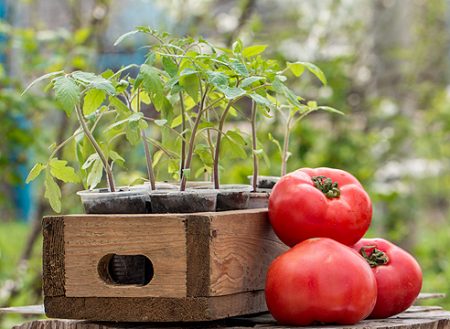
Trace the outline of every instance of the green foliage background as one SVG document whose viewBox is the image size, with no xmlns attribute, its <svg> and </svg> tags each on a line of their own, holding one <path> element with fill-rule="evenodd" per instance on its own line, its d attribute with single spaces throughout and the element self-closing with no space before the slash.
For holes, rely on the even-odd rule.
<svg viewBox="0 0 450 329">
<path fill-rule="evenodd" d="M 450 247 L 449 211 L 450 179 L 450 96 L 448 86 L 449 9 L 446 1 L 380 1 L 295 1 L 244 0 L 240 1 L 171 1 L 155 1 L 151 4 L 165 12 L 169 23 L 164 27 L 176 33 L 199 34 L 215 42 L 228 44 L 239 35 L 245 44 L 267 44 L 270 55 L 285 61 L 312 61 L 326 73 L 329 85 L 323 88 L 313 76 L 293 82 L 291 88 L 306 97 L 334 107 L 346 113 L 345 117 L 319 113 L 312 115 L 295 128 L 290 143 L 291 156 L 287 171 L 302 167 L 330 166 L 345 169 L 359 178 L 372 198 L 374 205 L 373 225 L 367 236 L 382 236 L 404 247 L 418 258 L 424 273 L 424 292 L 450 292 L 450 266 L 448 254 Z M 25 84 L 37 76 L 53 70 L 88 69 L 100 72 L 99 54 L 105 51 L 104 30 L 116 23 L 113 15 L 97 24 L 92 24 L 93 8 L 82 8 L 80 21 L 77 2 L 67 0 L 68 24 L 63 29 L 47 26 L 45 21 L 32 22 L 34 29 L 2 25 L 2 31 L 10 37 L 7 51 L 14 51 L 22 57 L 14 74 L 0 71 L 0 116 L 3 140 L 0 146 L 0 185 L 6 186 L 18 180 L 8 156 L 14 146 L 22 145 L 22 161 L 32 163 L 45 160 L 49 153 L 47 148 L 57 137 L 60 125 L 73 126 L 72 120 L 65 122 L 59 105 L 36 92 L 26 97 L 19 96 Z M 28 228 L 11 222 L 14 218 L 10 194 L 3 188 L 0 193 L 3 215 L 0 221 L 0 303 L 3 303 L 1 291 L 9 279 L 17 278 L 15 270 Z M 268 139 L 268 132 L 281 141 L 283 132 L 280 117 L 274 114 L 273 118 L 260 120 L 258 135 L 268 155 L 268 161 L 261 161 L 262 174 L 279 175 L 281 161 L 277 146 Z M 40 254 L 36 252 L 22 281 L 23 289 L 11 303 L 17 305 L 37 302 L 34 277 L 39 271 Z M 118 175 L 119 184 L 127 184 L 144 173 L 143 150 L 123 147 L 122 152 L 129 158 L 127 170 Z M 251 172 L 251 157 L 225 160 L 223 182 L 246 182 Z M 82 211 L 74 192 L 82 186 L 68 185 L 63 188 L 64 197 L 63 212 L 74 213 Z M 107 6 L 110 13 L 139 1 L 93 1 L 94 6 Z M 32 130 L 23 130 L 15 125 L 14 116 L 16 112 L 26 116 L 32 124 Z M 249 131 L 249 123 L 237 119 L 232 122 L 244 131 Z M 156 168 L 160 177 L 168 177 L 166 163 Z M 118 49 L 125 53 L 139 45 L 139 40 Z M 450 298 L 434 302 L 450 309 Z M 19 318 L 9 318 L 2 323 L 5 328 Z M 39 35 L 44 29 L 50 37 L 42 39 Z M 44 205 L 38 216 L 50 212 Z M 28 1 L 20 5 L 27 7 L 38 1 Z M 35 185 L 36 194 L 40 196 L 41 186 Z M 127 31 L 122 29 L 115 37 Z"/>
</svg>

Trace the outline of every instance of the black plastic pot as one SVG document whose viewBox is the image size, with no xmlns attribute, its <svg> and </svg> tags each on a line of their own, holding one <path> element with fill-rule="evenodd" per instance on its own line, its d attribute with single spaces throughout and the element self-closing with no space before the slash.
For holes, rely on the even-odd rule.
<svg viewBox="0 0 450 329">
<path fill-rule="evenodd" d="M 248 209 L 253 209 L 268 208 L 268 205 L 270 193 L 268 192 L 261 192 L 257 191 L 259 192 L 251 192 L 249 198 Z"/>
<path fill-rule="evenodd" d="M 249 203 L 250 193 L 252 190 L 252 186 L 248 185 L 236 184 L 223 184 L 218 191 L 216 211 L 236 210 L 243 209 L 247 209 Z"/>
<path fill-rule="evenodd" d="M 275 184 L 279 181 L 280 177 L 276 176 L 258 176 L 257 179 L 257 188 L 260 189 L 265 190 L 263 191 L 271 190 Z M 253 183 L 253 176 L 248 176 L 248 178 L 250 182 L 251 186 Z"/>
<path fill-rule="evenodd" d="M 206 212 L 214 212 L 216 208 L 218 191 L 210 189 L 188 189 L 185 191 L 160 191 L 156 190 L 151 192 L 151 205 L 153 213 L 183 213 Z"/>
<path fill-rule="evenodd" d="M 148 213 L 151 211 L 150 198 L 147 188 L 142 186 L 138 187 L 119 187 L 116 192 L 109 192 L 109 190 L 105 188 L 91 190 L 87 190 L 76 192 L 80 197 L 86 213 L 89 214 L 137 214 Z"/>
</svg>

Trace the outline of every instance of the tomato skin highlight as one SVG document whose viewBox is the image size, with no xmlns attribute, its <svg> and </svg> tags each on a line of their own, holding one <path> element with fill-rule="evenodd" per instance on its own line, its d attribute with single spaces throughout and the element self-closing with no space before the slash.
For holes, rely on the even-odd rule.
<svg viewBox="0 0 450 329">
<path fill-rule="evenodd" d="M 326 238 L 314 238 L 302 242 L 275 259 L 269 268 L 266 278 L 266 302 L 270 312 L 279 323 L 286 325 L 308 325 L 319 322 L 324 323 L 354 324 L 365 318 L 371 313 L 376 301 L 377 288 L 375 278 L 370 267 L 365 260 L 350 248 L 333 240 Z"/>
<path fill-rule="evenodd" d="M 372 206 L 370 198 L 356 178 L 343 170 L 328 168 L 302 168 L 282 177 L 272 190 L 269 200 L 269 218 L 276 234 L 289 247 L 307 239 L 317 237 L 327 237 L 350 246 L 354 244 L 363 237 L 370 225 L 372 216 Z M 329 198 L 314 185 L 313 177 L 326 176 L 339 185 L 340 197 Z"/>
<path fill-rule="evenodd" d="M 413 256 L 401 248 L 390 242 L 384 239 L 378 238 L 373 239 L 362 239 L 352 247 L 359 253 L 362 247 L 366 247 L 370 251 L 370 247 L 374 247 L 383 252 L 388 258 L 387 264 L 371 267 L 377 282 L 377 302 L 369 318 L 386 318 L 402 312 L 411 306 L 420 292 L 422 285 L 422 272 L 420 266 Z"/>
</svg>

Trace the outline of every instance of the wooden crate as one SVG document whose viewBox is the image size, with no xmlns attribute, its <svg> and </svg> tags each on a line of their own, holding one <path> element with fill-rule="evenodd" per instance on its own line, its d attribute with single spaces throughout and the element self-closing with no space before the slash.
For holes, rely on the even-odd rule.
<svg viewBox="0 0 450 329">
<path fill-rule="evenodd" d="M 99 321 L 159 321 L 163 322 L 212 320 L 238 315 L 259 313 L 267 310 L 264 298 L 264 285 L 266 270 L 273 259 L 288 248 L 275 235 L 269 223 L 266 210 L 261 209 L 212 213 L 152 215 L 75 215 L 43 218 L 44 249 L 43 254 L 43 283 L 46 314 L 50 317 L 72 319 L 85 319 Z M 116 285 L 105 279 L 103 271 L 105 259 L 111 254 L 124 255 L 144 255 L 152 262 L 154 273 L 152 280 L 146 285 Z"/>
</svg>

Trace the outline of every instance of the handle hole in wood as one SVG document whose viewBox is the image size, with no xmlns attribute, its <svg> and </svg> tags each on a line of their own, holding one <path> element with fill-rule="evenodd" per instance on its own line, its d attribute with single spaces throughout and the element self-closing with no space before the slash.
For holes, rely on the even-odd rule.
<svg viewBox="0 0 450 329">
<path fill-rule="evenodd" d="M 101 258 L 98 265 L 98 272 L 102 280 L 109 284 L 118 285 L 137 285 L 144 286 L 150 283 L 154 275 L 153 264 L 145 255 L 128 255 L 108 254 Z"/>
</svg>

